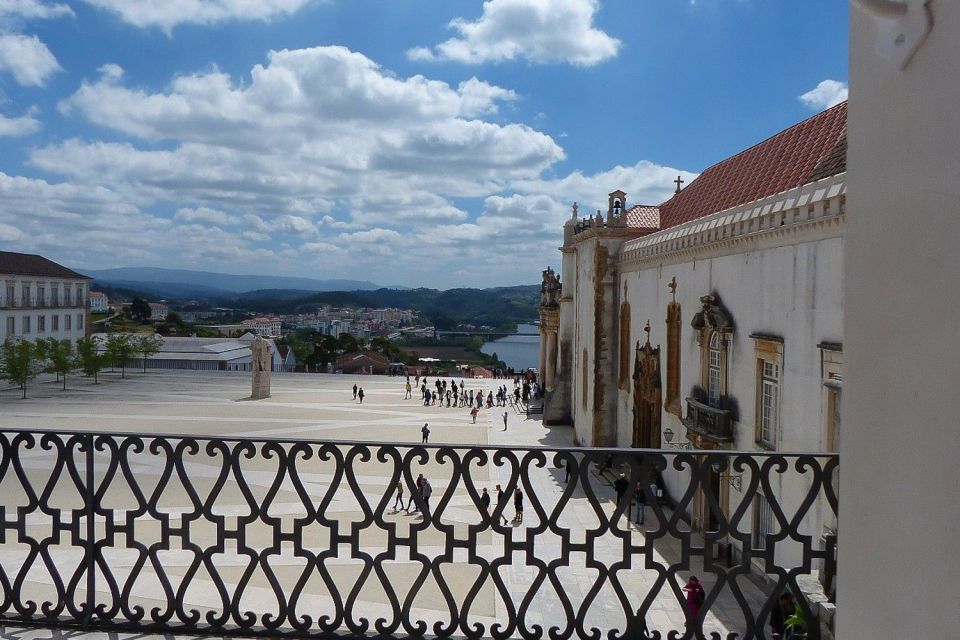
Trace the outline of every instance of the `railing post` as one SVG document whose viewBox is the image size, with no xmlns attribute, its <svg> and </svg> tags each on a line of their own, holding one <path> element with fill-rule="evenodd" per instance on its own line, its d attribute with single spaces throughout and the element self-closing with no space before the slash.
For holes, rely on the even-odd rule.
<svg viewBox="0 0 960 640">
<path fill-rule="evenodd" d="M 92 623 L 96 599 L 96 593 L 95 572 L 96 568 L 95 555 L 95 507 L 94 502 L 95 498 L 94 475 L 94 433 L 89 433 L 84 436 L 86 443 L 86 466 L 85 491 L 86 521 L 86 551 L 85 555 L 87 566 L 87 609 L 83 623 L 85 627 Z"/>
</svg>

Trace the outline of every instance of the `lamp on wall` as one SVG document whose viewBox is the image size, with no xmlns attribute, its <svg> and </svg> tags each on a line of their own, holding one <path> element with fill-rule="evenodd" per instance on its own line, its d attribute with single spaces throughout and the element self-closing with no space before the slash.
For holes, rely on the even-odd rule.
<svg viewBox="0 0 960 640">
<path fill-rule="evenodd" d="M 689 441 L 679 442 L 673 445 L 673 440 L 675 433 L 669 426 L 663 430 L 663 435 L 665 442 L 667 448 L 684 449 L 693 449 L 692 445 Z"/>
<path fill-rule="evenodd" d="M 725 481 L 739 492 L 742 491 L 742 474 L 725 474 L 721 473 L 723 466 L 721 462 L 717 461 L 712 461 L 711 466 L 712 470 L 719 475 L 720 479 Z"/>
</svg>

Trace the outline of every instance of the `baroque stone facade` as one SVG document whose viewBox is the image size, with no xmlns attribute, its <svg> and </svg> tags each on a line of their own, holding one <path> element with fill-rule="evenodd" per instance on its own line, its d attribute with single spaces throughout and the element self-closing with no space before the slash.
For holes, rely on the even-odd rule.
<svg viewBox="0 0 960 640">
<path fill-rule="evenodd" d="M 581 218 L 576 205 L 564 228 L 560 296 L 546 296 L 554 271 L 544 272 L 544 299 L 540 310 L 542 338 L 541 366 L 547 389 L 545 416 L 550 422 L 572 425 L 579 445 L 657 448 L 830 451 L 839 437 L 839 395 L 842 384 L 842 255 L 846 214 L 845 197 L 846 105 L 842 103 L 710 168 L 660 206 L 627 205 L 627 194 L 619 190 L 608 195 L 608 211 Z M 723 510 L 737 509 L 742 477 L 717 471 L 705 482 L 716 489 Z M 690 520 L 695 528 L 709 528 L 715 518 L 707 501 L 698 496 L 691 506 Z M 809 517 L 812 532 L 833 528 L 824 504 L 812 506 Z M 751 505 L 755 527 L 771 526 L 767 504 Z M 663 479 L 668 496 L 671 486 L 686 486 L 685 471 L 668 470 Z M 790 487 L 771 487 L 783 505 L 803 494 Z"/>
</svg>

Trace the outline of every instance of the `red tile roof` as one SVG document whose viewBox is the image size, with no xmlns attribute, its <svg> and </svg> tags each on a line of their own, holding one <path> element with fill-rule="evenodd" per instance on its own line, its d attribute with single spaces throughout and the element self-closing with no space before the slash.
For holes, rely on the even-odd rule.
<svg viewBox="0 0 960 640">
<path fill-rule="evenodd" d="M 627 227 L 640 229 L 659 230 L 660 226 L 660 212 L 659 207 L 647 205 L 635 205 L 626 211 L 626 223 Z"/>
<path fill-rule="evenodd" d="M 666 229 L 717 212 L 744 204 L 846 171 L 846 135 L 847 103 L 844 102 L 793 126 L 754 146 L 708 168 L 679 193 L 659 207 L 661 228 Z"/>
</svg>

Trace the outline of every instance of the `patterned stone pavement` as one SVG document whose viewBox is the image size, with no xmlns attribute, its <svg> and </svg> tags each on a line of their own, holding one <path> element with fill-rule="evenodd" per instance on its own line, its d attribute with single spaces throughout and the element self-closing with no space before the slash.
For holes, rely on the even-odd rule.
<svg viewBox="0 0 960 640">
<path fill-rule="evenodd" d="M 265 438 L 299 437 L 328 440 L 365 440 L 398 443 L 419 442 L 422 423 L 430 423 L 431 443 L 466 445 L 570 446 L 573 432 L 569 427 L 548 427 L 509 408 L 507 430 L 503 430 L 502 408 L 482 411 L 474 425 L 467 409 L 425 407 L 416 399 L 405 401 L 402 378 L 290 374 L 273 376 L 273 397 L 255 402 L 243 400 L 249 393 L 249 374 L 179 372 L 142 374 L 128 371 L 126 380 L 107 373 L 98 386 L 83 378 L 71 378 L 66 393 L 53 383 L 32 386 L 28 400 L 20 400 L 15 390 L 0 391 L 0 428 L 37 428 Z M 664 631 L 684 628 L 684 613 L 672 591 L 665 587 L 651 604 L 648 617 L 650 628 Z M 613 590 L 607 584 L 591 606 L 585 628 L 624 628 L 624 615 Z M 567 618 L 558 598 L 542 588 L 527 612 L 525 625 L 553 625 Z M 599 519 L 580 489 L 559 518 L 559 524 L 579 533 L 596 526 Z M 532 469 L 528 477 L 544 506 L 555 503 L 564 489 L 562 470 L 549 467 Z M 725 633 L 740 627 L 740 607 L 725 594 L 710 609 L 703 630 Z M 372 505 L 388 492 L 390 465 L 362 465 L 357 479 L 362 492 Z M 442 595 L 431 578 L 415 598 L 413 613 L 429 623 L 446 618 Z M 585 597 L 597 575 L 581 558 L 564 573 L 563 588 L 574 603 Z M 656 572 L 642 570 L 643 558 L 636 558 L 632 569 L 619 574 L 632 602 L 640 602 L 655 583 Z M 489 585 L 480 591 L 470 619 L 486 624 L 505 619 L 503 602 Z M 517 605 L 536 573 L 515 554 L 513 566 L 502 574 Z M 461 529 L 480 520 L 469 496 L 455 495 L 442 520 Z M 364 589 L 356 608 L 368 616 L 389 615 L 389 602 L 382 590 Z M 356 497 L 347 491 L 338 492 L 327 514 L 347 522 L 360 511 Z M 403 589 L 410 585 L 420 565 L 398 556 L 387 574 Z M 291 518 L 302 511 L 291 487 L 284 486 L 273 505 L 271 514 Z M 187 591 L 188 604 L 199 609 L 216 608 L 218 601 L 213 589 L 196 580 L 197 587 Z M 252 461 L 245 474 L 255 495 L 264 496 L 275 476 Z M 330 474 L 321 466 L 302 476 L 309 494 L 320 497 L 329 485 Z M 282 581 L 293 584 L 301 568 L 292 552 L 279 555 L 275 566 Z M 269 610 L 272 594 L 266 582 L 247 588 L 244 604 Z M 509 468 L 490 465 L 473 476 L 490 489 L 509 480 Z M 502 553 L 503 537 L 488 530 L 479 536 L 477 553 L 488 558 Z M 462 561 L 447 577 L 456 593 L 465 594 L 475 575 Z M 185 572 L 190 555 L 175 549 L 165 552 L 163 564 L 172 577 Z M 162 603 L 159 584 L 139 584 L 131 596 L 147 607 Z M 450 471 L 432 461 L 421 469 L 431 478 L 436 497 L 444 491 Z M 186 463 L 191 477 L 211 483 L 219 466 L 200 460 Z M 221 497 L 227 518 L 245 513 L 242 497 L 229 486 Z M 352 581 L 359 567 L 347 561 L 330 563 L 330 572 L 337 580 Z M 362 551 L 381 552 L 386 533 L 375 529 L 362 537 Z M 134 558 L 119 551 L 109 556 L 111 568 L 121 577 L 130 571 Z M 421 534 L 421 553 L 441 552 L 443 538 L 439 531 Z M 546 560 L 560 551 L 560 539 L 537 538 L 538 559 Z M 680 555 L 675 541 L 657 545 L 657 560 L 669 563 Z M 218 565 L 224 576 L 240 577 L 242 562 L 225 555 Z M 49 577 L 32 570 L 24 590 L 41 595 Z M 400 531 L 419 521 L 419 515 L 388 511 L 387 520 L 396 522 Z M 613 491 L 604 481 L 594 476 L 595 488 L 606 500 L 606 517 L 613 513 Z M 5 629 L 10 638 L 60 638 L 48 631 L 19 630 Z M 145 459 L 136 472 L 143 479 L 159 476 L 162 466 Z M 0 546 L 0 563 L 16 564 L 19 552 L 8 544 Z M 524 524 L 514 528 L 512 534 L 522 540 L 537 516 L 530 508 Z M 494 389 L 500 381 L 466 380 L 468 389 Z M 623 555 L 612 535 L 607 549 L 598 549 L 599 557 Z M 36 474 L 45 469 L 43 455 L 37 455 L 25 465 Z M 749 584 L 744 589 L 756 609 L 764 594 Z M 644 529 L 621 520 L 617 526 L 628 529 L 639 543 Z M 362 385 L 366 395 L 362 405 L 352 399 L 352 384 Z M 127 639 L 127 635 L 85 634 L 84 638 Z M 72 550 L 57 550 L 60 560 L 69 561 Z M 317 606 L 322 609 L 329 599 L 317 593 Z M 656 525 L 648 511 L 647 526 Z M 15 499 L 4 493 L 4 504 Z M 171 506 L 186 510 L 186 503 Z M 512 504 L 505 512 L 512 518 Z"/>
</svg>

